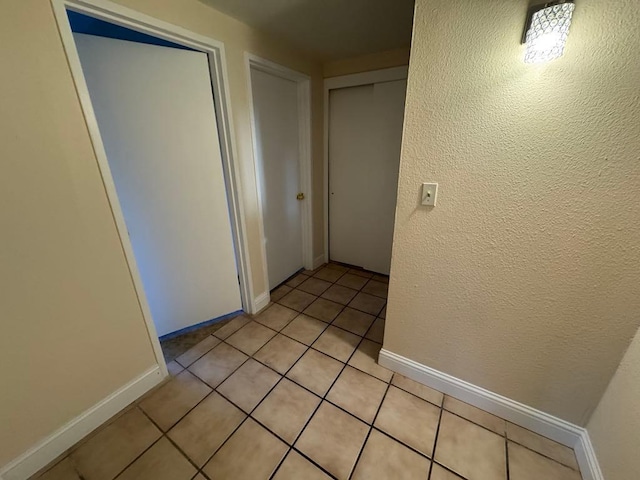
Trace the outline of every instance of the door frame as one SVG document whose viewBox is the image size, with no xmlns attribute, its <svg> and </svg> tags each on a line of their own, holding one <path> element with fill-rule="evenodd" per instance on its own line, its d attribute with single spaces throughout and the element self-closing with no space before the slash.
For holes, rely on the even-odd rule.
<svg viewBox="0 0 640 480">
<path fill-rule="evenodd" d="M 400 80 L 408 79 L 408 66 L 395 67 L 372 71 L 327 78 L 324 79 L 324 135 L 323 145 L 324 149 L 323 172 L 324 176 L 323 182 L 324 198 L 324 262 L 329 263 L 329 127 L 330 123 L 329 112 L 329 100 L 330 90 Z"/>
<path fill-rule="evenodd" d="M 305 194 L 305 200 L 302 205 L 301 215 L 303 267 L 312 271 L 314 267 L 313 249 L 312 196 L 311 131 L 311 77 L 245 51 L 245 63 L 248 86 L 253 157 L 253 162 L 257 191 L 259 223 L 265 284 L 269 286 L 263 208 L 263 194 L 258 176 L 257 165 L 257 134 L 251 75 L 251 68 L 297 83 L 299 125 L 298 129 L 299 145 L 299 170 L 301 191 Z M 266 297 L 264 307 L 268 304 L 270 297 Z M 268 286 L 266 293 L 270 295 L 270 290 Z"/>
<path fill-rule="evenodd" d="M 229 206 L 243 309 L 251 313 L 255 311 L 251 271 L 239 171 L 237 160 L 224 47 L 223 43 L 176 26 L 106 0 L 51 0 L 53 10 L 95 154 L 116 227 L 157 363 L 164 379 L 168 373 L 161 347 L 129 236 L 108 161 L 71 28 L 66 11 L 70 10 L 189 47 L 206 54 L 208 58 L 218 130 L 215 134 L 220 143 L 227 198 Z"/>
</svg>

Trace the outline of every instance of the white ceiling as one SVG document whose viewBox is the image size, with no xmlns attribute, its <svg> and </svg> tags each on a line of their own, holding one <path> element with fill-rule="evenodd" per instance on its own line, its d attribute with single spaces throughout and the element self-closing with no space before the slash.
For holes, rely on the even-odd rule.
<svg viewBox="0 0 640 480">
<path fill-rule="evenodd" d="M 298 49 L 314 54 L 325 60 L 332 60 L 410 46 L 414 0 L 199 0 L 253 27 L 271 34 L 291 44 Z"/>
</svg>

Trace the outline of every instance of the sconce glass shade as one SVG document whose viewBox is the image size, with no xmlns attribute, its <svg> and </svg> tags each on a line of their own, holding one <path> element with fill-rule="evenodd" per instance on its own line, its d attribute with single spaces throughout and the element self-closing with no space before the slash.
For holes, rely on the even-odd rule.
<svg viewBox="0 0 640 480">
<path fill-rule="evenodd" d="M 574 3 L 568 2 L 545 7 L 535 12 L 532 16 L 530 25 L 526 35 L 526 50 L 524 59 L 525 63 L 540 63 L 549 61 L 562 56 L 567 38 L 573 12 L 575 7 Z"/>
</svg>

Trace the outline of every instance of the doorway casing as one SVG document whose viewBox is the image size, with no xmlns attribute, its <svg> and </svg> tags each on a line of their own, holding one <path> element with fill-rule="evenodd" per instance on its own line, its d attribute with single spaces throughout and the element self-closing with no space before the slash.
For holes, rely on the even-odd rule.
<svg viewBox="0 0 640 480">
<path fill-rule="evenodd" d="M 312 184 L 311 177 L 312 173 L 311 156 L 311 77 L 247 52 L 245 56 L 245 61 L 248 85 L 254 165 L 256 178 L 256 185 L 260 185 L 257 166 L 258 144 L 251 78 L 251 68 L 297 83 L 299 156 L 300 187 L 305 196 L 301 211 L 302 235 L 302 252 L 304 268 L 312 270 L 318 265 L 314 265 L 312 240 L 313 236 L 312 209 Z M 265 285 L 269 285 L 263 210 L 263 192 L 258 187 L 258 210 L 260 234 L 262 241 L 261 247 L 262 251 L 263 267 Z M 269 288 L 259 298 L 258 307 L 266 307 L 270 301 Z"/>
</svg>

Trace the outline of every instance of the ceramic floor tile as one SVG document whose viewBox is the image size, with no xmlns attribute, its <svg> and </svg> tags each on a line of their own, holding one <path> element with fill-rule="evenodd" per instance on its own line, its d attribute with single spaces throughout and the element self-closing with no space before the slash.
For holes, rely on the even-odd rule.
<svg viewBox="0 0 640 480">
<path fill-rule="evenodd" d="M 370 314 L 376 316 L 380 313 L 386 302 L 387 301 L 383 298 L 372 295 L 366 293 L 360 292 L 349 302 L 349 306 L 358 310 L 360 310 Z"/>
<path fill-rule="evenodd" d="M 286 282 L 286 285 L 292 288 L 296 288 L 297 287 L 306 280 L 311 277 L 304 274 L 305 273 L 301 273 L 297 275 L 296 275 L 292 278 Z"/>
<path fill-rule="evenodd" d="M 348 271 L 349 274 L 360 276 L 367 279 L 371 278 L 374 274 L 371 272 L 365 270 L 354 268 L 353 268 Z"/>
<path fill-rule="evenodd" d="M 274 337 L 254 355 L 254 358 L 284 375 L 289 369 L 303 354 L 308 347 L 281 334 L 279 334 Z"/>
<path fill-rule="evenodd" d="M 212 335 L 236 317 L 246 315 L 240 314 L 234 314 L 234 316 L 224 320 L 207 324 L 186 332 L 181 333 L 170 338 L 161 339 L 160 342 L 162 351 L 166 361 L 169 362 L 175 359 L 196 345 L 207 337 Z"/>
<path fill-rule="evenodd" d="M 376 377 L 386 382 L 390 381 L 393 375 L 392 371 L 378 365 L 378 356 L 382 345 L 365 339 L 360 344 L 349 361 L 348 364 L 360 370 Z"/>
<path fill-rule="evenodd" d="M 286 444 L 251 419 L 247 419 L 242 425 L 212 458 L 203 469 L 204 473 L 212 480 L 265 480 L 269 479 L 287 452 L 288 448 Z"/>
<path fill-rule="evenodd" d="M 363 292 L 386 299 L 387 297 L 388 284 L 377 281 L 375 279 L 371 279 L 362 289 Z"/>
<path fill-rule="evenodd" d="M 184 367 L 188 367 L 197 360 L 212 349 L 222 341 L 213 335 L 209 335 L 204 339 L 186 352 L 176 358 L 177 362 Z"/>
<path fill-rule="evenodd" d="M 376 274 L 371 278 L 375 281 L 376 281 L 380 282 L 389 284 L 389 276 L 385 275 Z"/>
<path fill-rule="evenodd" d="M 280 304 L 297 311 L 301 312 L 311 304 L 317 297 L 311 294 L 295 289 L 289 293 L 279 300 Z"/>
<path fill-rule="evenodd" d="M 504 435 L 506 426 L 506 421 L 480 409 L 449 396 L 445 396 L 443 407 L 447 410 L 484 427 L 500 435 Z"/>
<path fill-rule="evenodd" d="M 159 427 L 165 431 L 171 427 L 192 408 L 211 392 L 211 388 L 186 370 L 181 373 L 159 388 L 151 395 L 143 400 L 139 405 Z"/>
<path fill-rule="evenodd" d="M 356 461 L 369 429 L 367 425 L 327 402 L 323 402 L 309 423 L 296 443 L 296 448 L 320 465 L 338 479 L 348 479 Z"/>
<path fill-rule="evenodd" d="M 511 480 L 582 480 L 580 473 L 555 461 L 543 456 L 516 443 L 509 442 L 509 476 Z"/>
<path fill-rule="evenodd" d="M 323 293 L 321 297 L 344 305 L 348 304 L 355 296 L 357 293 L 357 291 L 350 288 L 335 284 Z"/>
<path fill-rule="evenodd" d="M 346 266 L 338 263 L 331 262 L 326 265 L 327 267 L 344 273 L 348 272 L 349 268 L 349 267 Z"/>
<path fill-rule="evenodd" d="M 374 322 L 365 336 L 368 339 L 378 343 L 383 343 L 384 330 L 385 324 L 385 319 L 377 318 Z"/>
<path fill-rule="evenodd" d="M 156 441 L 162 434 L 154 424 L 137 408 L 132 408 L 84 442 L 75 450 L 70 455 L 79 472 L 88 480 L 111 480 Z"/>
<path fill-rule="evenodd" d="M 269 391 L 279 380 L 281 376 L 272 370 L 252 359 L 250 359 L 245 363 L 239 369 L 217 388 L 217 391 L 248 413 L 266 396 Z"/>
<path fill-rule="evenodd" d="M 247 359 L 247 355 L 232 347 L 226 344 L 222 343 L 209 352 L 189 367 L 189 370 L 212 387 L 216 387 L 221 383 Z"/>
<path fill-rule="evenodd" d="M 309 349 L 286 375 L 290 379 L 310 390 L 320 396 L 324 396 L 341 371 L 344 365 L 336 360 L 326 355 L 311 349 Z"/>
<path fill-rule="evenodd" d="M 306 345 L 311 345 L 324 330 L 327 326 L 327 324 L 321 321 L 303 314 L 301 314 L 282 330 L 282 334 L 286 335 Z"/>
<path fill-rule="evenodd" d="M 327 267 L 327 264 L 325 263 L 312 270 L 303 270 L 303 272 L 305 275 L 312 276 L 316 273 L 323 269 Z"/>
<path fill-rule="evenodd" d="M 440 392 L 429 387 L 421 384 L 397 373 L 395 373 L 391 383 L 399 388 L 419 397 L 438 406 L 441 406 L 444 398 L 444 395 Z"/>
<path fill-rule="evenodd" d="M 434 462 L 433 465 L 430 480 L 465 480 L 459 476 L 453 473 L 441 466 Z"/>
<path fill-rule="evenodd" d="M 379 317 L 383 319 L 387 318 L 386 317 L 387 304 L 385 306 L 381 312 L 380 311 Z"/>
<path fill-rule="evenodd" d="M 432 453 L 440 414 L 439 408 L 423 400 L 392 386 L 387 392 L 375 422 L 375 426 L 398 440 L 410 446 L 420 452 L 430 457 Z"/>
<path fill-rule="evenodd" d="M 291 450 L 278 470 L 272 480 L 330 480 L 331 478 L 320 469 L 297 452 L 295 450 Z"/>
<path fill-rule="evenodd" d="M 343 305 L 322 298 L 318 298 L 308 307 L 304 311 L 305 314 L 323 321 L 329 323 L 333 321 L 344 307 Z"/>
<path fill-rule="evenodd" d="M 287 379 L 283 379 L 270 393 L 252 414 L 252 416 L 291 445 L 294 442 L 320 402 L 320 398 Z"/>
<path fill-rule="evenodd" d="M 217 393 L 213 392 L 191 411 L 176 425 L 167 434 L 189 458 L 201 468 L 213 454 L 243 421 L 247 417 L 244 413 Z"/>
<path fill-rule="evenodd" d="M 347 362 L 349 358 L 356 348 L 361 339 L 355 335 L 333 326 L 329 326 L 312 345 L 314 348 L 343 362 Z"/>
<path fill-rule="evenodd" d="M 132 464 L 120 475 L 117 478 L 117 480 L 190 480 L 196 473 L 195 467 L 171 444 L 169 440 L 163 437 Z"/>
<path fill-rule="evenodd" d="M 184 367 L 178 363 L 174 360 L 175 361 L 168 362 L 167 365 L 167 369 L 169 373 L 171 376 L 175 376 L 184 370 Z"/>
<path fill-rule="evenodd" d="M 296 311 L 283 306 L 279 304 L 273 304 L 270 306 L 255 317 L 255 321 L 274 330 L 279 331 L 298 315 Z"/>
<path fill-rule="evenodd" d="M 329 282 L 314 277 L 310 277 L 298 286 L 297 288 L 302 291 L 318 296 L 328 289 L 332 284 Z"/>
<path fill-rule="evenodd" d="M 62 460 L 41 475 L 36 477 L 39 480 L 82 480 L 75 468 L 73 463 L 68 456 Z"/>
<path fill-rule="evenodd" d="M 356 290 L 360 290 L 367 282 L 367 278 L 357 275 L 351 273 L 347 273 L 347 274 L 341 277 L 336 283 L 340 285 L 348 287 Z"/>
<path fill-rule="evenodd" d="M 293 290 L 293 288 L 286 285 L 281 285 L 275 289 L 271 292 L 270 293 L 270 300 L 273 302 L 278 302 L 280 299 Z"/>
<path fill-rule="evenodd" d="M 579 470 L 574 451 L 570 448 L 560 444 L 514 424 L 507 422 L 507 437 L 511 440 L 557 461 L 575 470 Z"/>
<path fill-rule="evenodd" d="M 223 340 L 225 339 L 244 326 L 252 320 L 249 317 L 242 315 L 233 319 L 216 331 L 214 332 L 214 336 Z"/>
<path fill-rule="evenodd" d="M 347 307 L 346 307 L 333 322 L 332 325 L 336 326 L 360 336 L 364 336 L 375 319 L 375 317 L 369 314 Z"/>
<path fill-rule="evenodd" d="M 314 274 L 314 277 L 329 282 L 336 282 L 339 278 L 343 276 L 344 272 L 334 269 L 327 267 L 321 269 Z"/>
<path fill-rule="evenodd" d="M 506 455 L 504 438 L 471 422 L 444 411 L 442 417 L 438 437 L 438 443 L 435 455 L 435 460 L 468 480 L 506 480 Z"/>
<path fill-rule="evenodd" d="M 276 335 L 276 332 L 256 322 L 250 322 L 242 328 L 226 339 L 226 342 L 244 353 L 248 355 L 252 355 L 256 352 L 274 336 Z"/>
<path fill-rule="evenodd" d="M 387 389 L 387 384 L 367 374 L 353 368 L 347 366 L 340 375 L 328 394 L 326 399 L 346 410 L 367 423 L 372 423 Z"/>
<path fill-rule="evenodd" d="M 410 449 L 374 429 L 368 438 L 352 477 L 353 480 L 385 480 L 389 479 L 400 480 L 423 480 L 427 478 L 431 461 Z"/>
<path fill-rule="evenodd" d="M 509 452 L 509 471 L 511 480 L 581 480 L 581 476 L 578 472 L 550 459 L 536 453 L 526 448 L 512 442 L 509 442 L 508 448 Z"/>
</svg>

